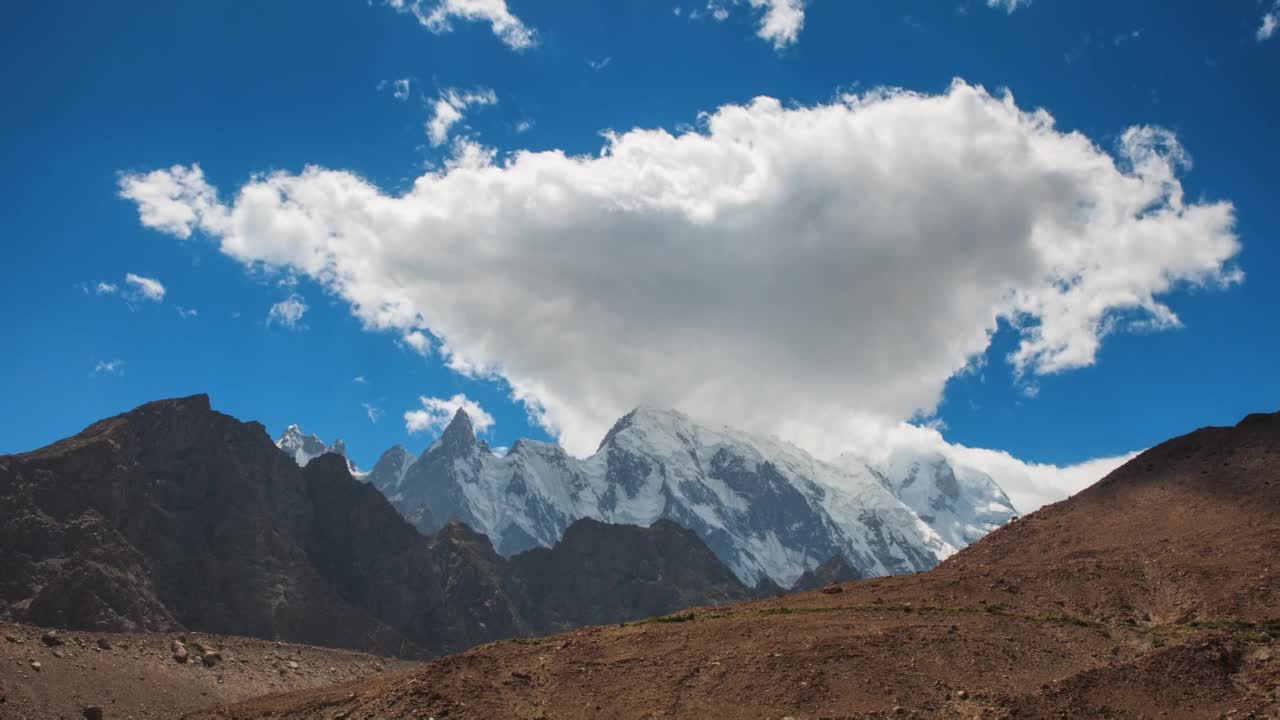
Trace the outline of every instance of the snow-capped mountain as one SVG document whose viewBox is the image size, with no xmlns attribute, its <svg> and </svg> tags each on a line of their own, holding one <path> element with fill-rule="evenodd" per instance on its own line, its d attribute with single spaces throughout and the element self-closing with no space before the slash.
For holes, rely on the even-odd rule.
<svg viewBox="0 0 1280 720">
<path fill-rule="evenodd" d="M 869 468 L 895 496 L 914 511 L 953 547 L 961 548 L 976 541 L 996 527 L 1008 521 L 1016 512 L 1007 496 L 989 475 L 977 470 L 954 465 L 938 452 L 917 452 L 898 449 L 892 452 L 886 461 Z M 848 456 L 843 456 L 839 463 L 847 469 L 867 466 Z"/>
<path fill-rule="evenodd" d="M 460 410 L 438 440 L 414 460 L 400 447 L 386 452 L 368 478 L 422 532 L 432 533 L 454 518 L 487 535 L 500 553 L 509 555 L 537 546 L 552 546 L 574 520 L 586 517 L 613 523 L 647 526 L 664 517 L 694 531 L 749 586 L 767 578 L 787 588 L 805 571 L 841 555 L 863 576 L 894 574 L 925 570 L 1012 516 L 1012 506 L 992 481 L 933 463 L 934 458 L 907 459 L 875 468 L 846 459 L 839 466 L 822 462 L 791 445 L 730 430 L 706 428 L 675 411 L 640 408 L 619 419 L 591 458 L 575 459 L 554 444 L 520 439 L 501 457 L 476 438 L 466 413 Z"/>
<path fill-rule="evenodd" d="M 346 461 L 351 474 L 359 480 L 364 480 L 367 473 L 359 470 L 346 455 L 346 446 L 342 440 L 337 440 L 331 445 L 326 445 L 317 435 L 304 433 L 298 425 L 290 424 L 275 442 L 276 446 L 293 458 L 300 467 L 304 467 L 313 459 L 327 453 L 332 453 L 342 456 Z"/>
</svg>

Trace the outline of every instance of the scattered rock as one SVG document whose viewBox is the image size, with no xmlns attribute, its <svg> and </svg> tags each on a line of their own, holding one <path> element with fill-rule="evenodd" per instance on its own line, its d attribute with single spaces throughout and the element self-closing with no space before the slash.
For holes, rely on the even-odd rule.
<svg viewBox="0 0 1280 720">
<path fill-rule="evenodd" d="M 38 661 L 32 660 L 30 664 L 31 669 L 37 672 L 40 672 L 42 668 L 42 664 Z"/>
<path fill-rule="evenodd" d="M 179 663 L 186 663 L 189 657 L 189 651 L 183 643 L 176 641 L 171 645 L 172 656 L 175 661 Z"/>
<path fill-rule="evenodd" d="M 287 664 L 290 670 L 296 670 L 299 668 L 299 664 L 297 662 L 293 661 L 289 661 Z"/>
<path fill-rule="evenodd" d="M 956 693 L 956 697 L 961 700 L 965 700 L 968 699 L 969 695 L 966 690 L 961 689 Z"/>
<path fill-rule="evenodd" d="M 838 594 L 843 592 L 844 590 L 842 586 L 833 584 L 821 588 L 820 592 L 826 594 Z"/>
<path fill-rule="evenodd" d="M 88 706 L 83 709 L 82 716 L 85 720 L 103 720 L 105 716 L 104 710 L 99 706 Z"/>
<path fill-rule="evenodd" d="M 59 650 L 55 650 L 51 653 L 55 658 L 62 659 L 64 656 L 63 652 Z"/>
<path fill-rule="evenodd" d="M 20 644 L 24 641 L 20 638 L 11 634 L 5 634 L 4 637 L 8 642 Z"/>
<path fill-rule="evenodd" d="M 41 638 L 43 644 L 50 647 L 64 645 L 64 640 L 58 635 L 57 631 L 49 630 L 44 633 Z"/>
<path fill-rule="evenodd" d="M 200 658 L 205 667 L 212 667 L 222 660 L 222 655 L 217 651 L 211 650 L 203 653 Z"/>
<path fill-rule="evenodd" d="M 101 649 L 106 650 L 111 648 L 111 645 L 108 639 L 103 637 L 101 637 L 96 640 L 96 646 Z"/>
</svg>

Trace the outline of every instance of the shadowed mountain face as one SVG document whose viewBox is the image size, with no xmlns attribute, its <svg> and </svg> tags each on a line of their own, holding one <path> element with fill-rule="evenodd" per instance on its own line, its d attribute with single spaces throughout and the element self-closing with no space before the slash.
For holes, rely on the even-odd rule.
<svg viewBox="0 0 1280 720">
<path fill-rule="evenodd" d="M 791 588 L 792 592 L 799 592 L 819 589 L 830 585 L 851 582 L 862 578 L 858 572 L 850 566 L 843 557 L 837 555 L 811 571 L 806 571 Z"/>
<path fill-rule="evenodd" d="M 655 614 L 653 608 L 677 609 L 699 605 L 745 600 L 752 596 L 736 578 L 692 532 L 663 519 L 647 529 L 634 526 L 612 525 L 585 519 L 571 525 L 560 542 L 552 549 L 538 548 L 511 558 L 521 596 L 529 602 L 528 615 L 540 619 L 539 632 L 554 632 L 578 625 L 616 622 L 619 616 L 643 617 Z"/>
<path fill-rule="evenodd" d="M 649 529 L 592 524 L 555 549 L 508 560 L 496 554 L 486 537 L 454 523 L 426 538 L 404 521 L 373 486 L 353 480 L 343 457 L 326 453 L 301 466 L 274 445 L 261 425 L 211 411 L 206 395 L 151 403 L 93 425 L 76 436 L 32 452 L 0 459 L 0 617 L 45 625 L 122 630 L 192 629 L 415 655 L 457 650 L 485 641 L 586 622 L 610 622 L 669 612 L 684 605 L 745 598 L 746 592 L 693 535 L 664 523 Z M 599 594 L 566 596 L 564 588 Z"/>
</svg>

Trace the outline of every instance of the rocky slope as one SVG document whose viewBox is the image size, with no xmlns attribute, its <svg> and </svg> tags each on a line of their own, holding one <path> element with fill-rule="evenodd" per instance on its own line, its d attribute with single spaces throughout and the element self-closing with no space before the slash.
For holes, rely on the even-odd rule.
<svg viewBox="0 0 1280 720">
<path fill-rule="evenodd" d="M 1076 614 L 1128 623 L 1186 623 L 1231 618 L 1262 621 L 1280 617 L 1280 520 L 1280 413 L 1250 415 L 1233 427 L 1207 427 L 1155 446 L 1078 494 L 1007 525 L 955 556 L 935 571 L 895 586 L 905 599 L 960 595 L 1031 612 Z"/>
<path fill-rule="evenodd" d="M 57 645 L 45 644 L 48 629 L 0 622 L 0 718 L 7 720 L 38 720 L 92 717 L 92 708 L 99 708 L 104 719 L 169 720 L 183 713 L 218 704 L 238 701 L 264 694 L 357 680 L 419 667 L 416 663 L 348 651 L 238 637 L 186 633 L 124 633 L 57 631 Z M 174 660 L 173 648 L 178 641 L 191 652 L 185 663 Z M 209 651 L 210 660 L 197 659 L 197 646 Z"/>
<path fill-rule="evenodd" d="M 460 718 L 514 717 L 717 718 L 762 717 L 958 718 L 1280 718 L 1280 424 L 1280 414 L 1250 416 L 1235 427 L 1203 429 L 1151 449 L 1083 492 L 996 531 L 927 573 L 843 584 L 838 592 L 815 592 L 691 613 L 673 622 L 582 629 L 530 646 L 499 642 L 439 661 L 408 677 L 376 679 L 343 687 L 264 698 L 192 718 L 291 720 L 325 713 L 350 719 L 422 716 Z"/>
<path fill-rule="evenodd" d="M 593 525 L 584 530 L 591 547 L 572 542 L 529 558 L 504 559 L 482 534 L 452 523 L 426 538 L 405 522 L 373 486 L 353 480 L 342 457 L 325 453 L 301 467 L 273 444 L 262 427 L 212 411 L 206 395 L 151 403 L 93 425 L 80 434 L 33 452 L 0 458 L 0 618 L 51 626 L 124 630 L 195 630 L 306 642 L 410 656 L 453 651 L 484 641 L 592 621 L 612 622 L 671 611 L 683 604 L 745 598 L 746 594 L 695 537 L 664 524 L 644 529 Z M 602 595 L 564 598 L 560 588 L 599 589 Z M 540 582 L 525 568 L 542 567 Z"/>
<path fill-rule="evenodd" d="M 989 476 L 967 469 L 953 467 L 940 457 L 896 455 L 890 463 L 877 467 L 845 457 L 838 466 L 821 462 L 794 446 L 725 429 L 703 428 L 680 413 L 641 407 L 618 421 L 592 457 L 576 460 L 554 444 L 521 439 L 500 457 L 475 437 L 469 418 L 461 410 L 441 436 L 415 460 L 401 447 L 388 451 L 368 477 L 415 526 L 428 533 L 456 518 L 490 536 L 499 552 L 508 555 L 557 542 L 572 521 L 581 518 L 645 526 L 666 518 L 694 531 L 747 586 L 766 580 L 788 588 L 806 571 L 840 554 L 862 575 L 877 576 L 926 570 L 1016 514 L 1009 500 Z"/>
</svg>

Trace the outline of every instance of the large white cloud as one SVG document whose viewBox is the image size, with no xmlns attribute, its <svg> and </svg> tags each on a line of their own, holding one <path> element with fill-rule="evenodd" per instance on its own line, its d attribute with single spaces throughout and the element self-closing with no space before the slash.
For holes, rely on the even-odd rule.
<svg viewBox="0 0 1280 720">
<path fill-rule="evenodd" d="M 181 238 L 197 229 L 217 239 L 224 253 L 244 263 L 306 274 L 346 301 L 368 328 L 402 334 L 427 329 L 454 370 L 500 376 L 572 453 L 589 453 L 615 418 L 639 403 L 676 407 L 699 419 L 778 436 L 828 458 L 857 446 L 869 431 L 934 411 L 948 379 L 986 352 L 999 319 L 1008 319 L 1022 335 L 1011 361 L 1026 376 L 1091 365 L 1104 335 L 1131 326 L 1171 328 L 1178 318 L 1158 297 L 1178 285 L 1227 285 L 1240 277 L 1229 263 L 1239 250 L 1231 203 L 1185 199 L 1179 178 L 1190 162 L 1171 134 L 1155 128 L 1131 127 L 1111 154 L 1079 133 L 1059 131 L 1047 111 L 1022 111 L 1013 100 L 958 81 L 939 96 L 880 90 L 810 107 L 789 107 L 768 97 L 706 113 L 698 130 L 676 134 L 650 128 L 609 135 L 598 156 L 572 156 L 556 151 L 497 154 L 464 141 L 444 168 L 422 175 L 404 195 L 391 196 L 352 173 L 318 168 L 253 177 L 224 204 L 194 165 L 123 177 L 121 194 L 136 201 L 142 223 Z"/>
<path fill-rule="evenodd" d="M 508 10 L 506 0 L 387 0 L 387 4 L 399 12 L 411 13 L 424 27 L 437 34 L 451 31 L 453 20 L 487 22 L 496 36 L 512 50 L 524 50 L 537 45 L 536 32 Z"/>
</svg>

